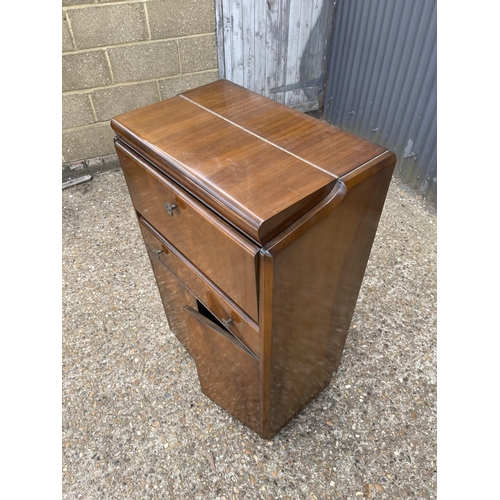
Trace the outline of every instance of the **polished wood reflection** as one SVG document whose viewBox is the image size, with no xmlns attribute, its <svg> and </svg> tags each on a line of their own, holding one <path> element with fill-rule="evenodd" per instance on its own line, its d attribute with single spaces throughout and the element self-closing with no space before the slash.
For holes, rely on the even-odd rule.
<svg viewBox="0 0 500 500">
<path fill-rule="evenodd" d="M 291 153 L 324 169 L 337 177 L 344 175 L 387 150 L 382 147 L 293 109 L 278 103 L 226 80 L 220 80 L 210 85 L 183 92 L 181 95 L 231 121 L 247 130 L 260 136 Z"/>
<path fill-rule="evenodd" d="M 185 306 L 184 311 L 187 325 L 190 331 L 190 344 L 198 373 L 202 390 L 206 395 L 222 407 L 226 409 L 239 420 L 252 429 L 260 429 L 260 410 L 259 361 L 248 352 L 235 338 L 190 306 Z"/>
<path fill-rule="evenodd" d="M 257 322 L 256 258 L 259 248 L 225 224 L 199 203 L 184 192 L 121 144 L 117 141 L 116 148 L 135 209 L 170 241 L 183 254 L 238 304 L 251 317 Z M 176 206 L 171 217 L 165 209 L 165 203 Z"/>
<path fill-rule="evenodd" d="M 276 234 L 277 228 L 295 217 L 295 213 L 302 213 L 322 198 L 335 182 L 336 176 L 320 170 L 270 143 L 262 140 L 180 97 L 176 97 L 114 119 L 112 123 L 114 129 L 135 145 L 134 136 L 143 138 L 139 146 L 164 163 L 173 167 L 210 197 L 215 198 L 229 219 L 233 220 L 232 213 L 238 212 L 245 223 L 245 230 L 260 242 L 268 240 L 270 233 Z"/>
<path fill-rule="evenodd" d="M 192 354 L 192 350 L 190 344 L 190 336 L 185 319 L 183 308 L 187 305 L 192 307 L 196 307 L 196 299 L 167 267 L 154 257 L 154 255 L 148 250 L 148 254 L 160 295 L 171 331 L 175 334 L 177 338 L 189 353 Z M 140 226 L 144 241 L 147 249 L 153 247 L 156 243 L 154 236 L 144 226 Z"/>
<path fill-rule="evenodd" d="M 269 427 L 263 432 L 271 437 L 310 400 L 328 385 L 334 372 L 338 369 L 346 338 L 388 187 L 392 174 L 392 168 L 386 168 L 357 185 L 351 190 L 343 189 L 316 213 L 322 215 L 308 231 L 300 234 L 299 227 L 269 244 L 261 253 L 262 259 L 268 261 L 268 265 L 262 265 L 263 282 L 272 278 L 272 286 L 263 289 L 264 301 L 269 294 L 269 306 L 263 309 L 262 328 L 263 342 L 267 349 L 261 355 L 269 365 L 269 376 L 265 382 L 269 396 L 268 414 L 264 419 Z M 331 209 L 329 204 L 337 205 Z"/>
<path fill-rule="evenodd" d="M 342 352 L 396 161 L 394 153 L 226 81 L 219 81 L 115 118 L 111 125 L 118 135 L 116 146 L 171 329 L 194 358 L 203 393 L 266 440 L 272 438 L 305 405 L 329 384 L 340 363 Z"/>
<path fill-rule="evenodd" d="M 240 340 L 250 350 L 257 356 L 260 356 L 261 342 L 258 325 L 212 282 L 205 276 L 187 259 L 155 230 L 141 215 L 139 220 L 143 236 L 151 256 L 164 264 L 188 289 L 200 301 L 217 317 L 220 322 L 231 319 L 228 330 Z"/>
</svg>

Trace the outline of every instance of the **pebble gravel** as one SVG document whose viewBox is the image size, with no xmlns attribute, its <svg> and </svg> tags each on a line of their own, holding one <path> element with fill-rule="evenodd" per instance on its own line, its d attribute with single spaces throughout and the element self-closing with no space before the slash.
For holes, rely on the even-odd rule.
<svg viewBox="0 0 500 500">
<path fill-rule="evenodd" d="M 416 196 L 393 179 L 364 279 L 339 370 L 327 388 L 309 404 L 271 441 L 264 441 L 201 393 L 194 363 L 169 329 L 121 170 L 98 174 L 91 182 L 63 190 L 63 231 L 62 496 L 63 500 L 138 499 L 267 499 L 385 499 L 436 498 L 436 355 L 436 214 Z"/>
</svg>

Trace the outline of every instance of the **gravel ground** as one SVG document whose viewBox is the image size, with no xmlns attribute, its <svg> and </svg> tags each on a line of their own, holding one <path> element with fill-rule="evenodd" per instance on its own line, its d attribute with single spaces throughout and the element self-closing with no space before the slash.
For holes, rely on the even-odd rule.
<svg viewBox="0 0 500 500">
<path fill-rule="evenodd" d="M 201 394 L 193 361 L 170 332 L 121 171 L 98 175 L 91 183 L 63 190 L 63 400 L 62 477 L 63 499 L 331 499 L 383 499 L 436 498 L 436 215 L 422 205 L 421 201 L 393 180 L 359 297 L 340 369 L 328 388 L 271 441 L 263 440 Z"/>
</svg>

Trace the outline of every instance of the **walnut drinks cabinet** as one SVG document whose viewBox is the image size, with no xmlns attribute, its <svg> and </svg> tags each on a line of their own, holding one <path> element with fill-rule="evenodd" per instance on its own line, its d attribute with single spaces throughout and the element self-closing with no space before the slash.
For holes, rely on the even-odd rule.
<svg viewBox="0 0 500 500">
<path fill-rule="evenodd" d="M 337 369 L 396 160 L 394 153 L 224 80 L 218 81 L 168 99 L 115 117 L 110 124 L 117 135 L 115 145 L 146 246 L 171 330 L 194 359 L 203 393 L 263 438 L 271 438 L 309 401 L 326 388 Z"/>
</svg>

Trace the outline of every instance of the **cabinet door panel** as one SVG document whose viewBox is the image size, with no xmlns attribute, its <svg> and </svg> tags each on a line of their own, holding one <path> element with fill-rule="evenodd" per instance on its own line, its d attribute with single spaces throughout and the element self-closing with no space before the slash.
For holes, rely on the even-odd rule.
<svg viewBox="0 0 500 500">
<path fill-rule="evenodd" d="M 188 305 L 184 307 L 185 318 L 190 334 L 190 344 L 197 369 L 202 390 L 209 398 L 228 411 L 236 418 L 256 432 L 260 432 L 260 405 L 259 362 L 243 345 L 240 341 L 193 308 Z"/>
</svg>

